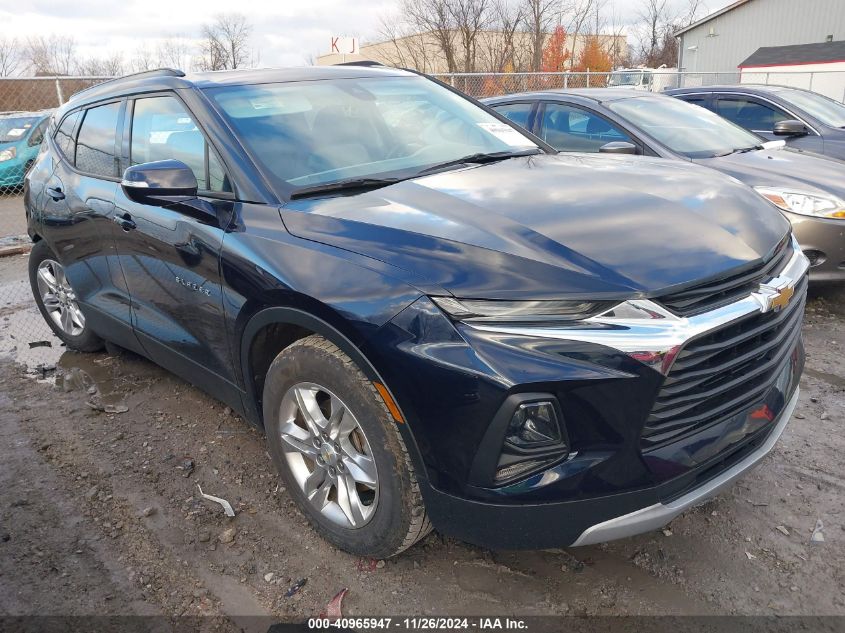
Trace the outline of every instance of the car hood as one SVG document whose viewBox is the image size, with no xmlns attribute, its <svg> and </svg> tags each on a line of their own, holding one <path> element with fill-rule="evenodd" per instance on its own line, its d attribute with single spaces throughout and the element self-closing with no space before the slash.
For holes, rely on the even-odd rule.
<svg viewBox="0 0 845 633">
<path fill-rule="evenodd" d="M 750 186 L 771 186 L 797 189 L 807 191 L 827 191 L 845 198 L 845 161 L 795 149 L 784 147 L 782 148 L 766 149 L 713 158 L 696 160 L 697 163 L 713 168 L 730 175 Z"/>
<path fill-rule="evenodd" d="M 295 200 L 281 208 L 282 219 L 291 234 L 378 259 L 462 298 L 537 299 L 567 296 L 616 297 L 646 296 L 714 277 L 767 256 L 790 229 L 788 223 L 774 207 L 742 184 L 713 171 L 677 161 L 624 156 L 538 155 L 455 170 L 409 180 L 360 195 Z"/>
</svg>

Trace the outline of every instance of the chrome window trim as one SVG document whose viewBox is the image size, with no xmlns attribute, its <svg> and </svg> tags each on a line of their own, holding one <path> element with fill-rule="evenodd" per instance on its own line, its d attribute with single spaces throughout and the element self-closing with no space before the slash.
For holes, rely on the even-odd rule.
<svg viewBox="0 0 845 633">
<path fill-rule="evenodd" d="M 773 309 L 773 300 L 784 288 L 794 288 L 808 271 L 810 264 L 793 236 L 792 240 L 793 256 L 777 275 L 761 283 L 758 290 L 732 303 L 704 313 L 688 317 L 678 317 L 651 299 L 636 299 L 627 301 L 600 315 L 574 323 L 568 327 L 496 324 L 464 322 L 466 326 L 490 333 L 593 343 L 628 353 L 663 374 L 668 374 L 677 353 L 691 340 L 751 314 L 767 312 Z"/>
</svg>

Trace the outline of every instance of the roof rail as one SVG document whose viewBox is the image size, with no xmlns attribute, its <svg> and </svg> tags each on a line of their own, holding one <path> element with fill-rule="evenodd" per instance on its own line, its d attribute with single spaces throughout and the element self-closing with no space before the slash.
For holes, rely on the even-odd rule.
<svg viewBox="0 0 845 633">
<path fill-rule="evenodd" d="M 182 70 L 170 68 L 158 68 L 149 70 L 132 73 L 104 81 L 85 88 L 73 94 L 71 98 L 105 84 L 121 81 L 127 79 L 131 79 L 145 77 L 163 76 L 182 77 L 186 76 Z"/>
<path fill-rule="evenodd" d="M 356 60 L 358 61 L 342 62 L 334 64 L 332 65 L 337 66 L 348 66 L 371 67 L 380 67 L 385 66 L 381 63 L 376 61 L 370 60 Z"/>
</svg>

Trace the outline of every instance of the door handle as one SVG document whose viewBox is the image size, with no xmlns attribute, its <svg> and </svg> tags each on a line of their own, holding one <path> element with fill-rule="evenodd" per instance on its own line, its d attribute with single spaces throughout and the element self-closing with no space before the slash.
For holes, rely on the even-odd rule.
<svg viewBox="0 0 845 633">
<path fill-rule="evenodd" d="M 46 191 L 49 197 L 54 201 L 59 201 L 65 199 L 65 195 L 60 187 L 47 187 Z"/>
<path fill-rule="evenodd" d="M 118 215 L 113 216 L 113 221 L 121 227 L 125 231 L 129 231 L 134 229 L 138 226 L 136 224 L 132 219 L 130 213 L 124 213 L 122 216 Z"/>
</svg>

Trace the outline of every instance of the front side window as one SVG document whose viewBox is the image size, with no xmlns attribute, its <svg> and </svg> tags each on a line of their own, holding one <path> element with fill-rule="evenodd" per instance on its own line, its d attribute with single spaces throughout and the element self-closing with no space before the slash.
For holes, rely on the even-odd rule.
<svg viewBox="0 0 845 633">
<path fill-rule="evenodd" d="M 750 99 L 738 97 L 724 97 L 718 99 L 717 104 L 718 112 L 721 116 L 746 129 L 758 132 L 772 132 L 776 123 L 791 118 L 780 110 Z"/>
<path fill-rule="evenodd" d="M 28 145 L 31 147 L 40 145 L 43 140 L 45 131 L 48 123 L 50 119 L 45 119 L 40 122 L 32 132 L 28 141 Z"/>
<path fill-rule="evenodd" d="M 468 100 L 429 80 L 417 76 L 366 78 L 219 87 L 205 91 L 228 120 L 241 141 L 269 176 L 278 180 L 286 188 L 317 186 L 352 178 L 405 177 L 441 163 L 457 160 L 472 154 L 540 150 L 528 137 Z"/>
<path fill-rule="evenodd" d="M 191 116 L 177 98 L 169 96 L 139 99 L 135 101 L 132 123 L 130 155 L 131 165 L 170 159 L 178 160 L 186 164 L 194 172 L 200 190 L 219 192 L 232 190 L 220 163 L 213 151 L 209 152 L 208 146 L 202 133 Z"/>
<path fill-rule="evenodd" d="M 75 165 L 80 171 L 94 175 L 108 177 L 117 177 L 117 164 L 115 152 L 116 129 L 120 107 L 118 102 L 91 108 L 86 111 L 77 139 L 76 156 Z"/>
<path fill-rule="evenodd" d="M 601 116 L 573 105 L 557 103 L 546 103 L 542 120 L 541 135 L 545 141 L 560 151 L 575 152 L 597 153 L 602 146 L 611 142 L 630 141 L 630 137 L 617 127 Z"/>
<path fill-rule="evenodd" d="M 620 117 L 653 137 L 671 150 L 692 159 L 720 156 L 757 147 L 763 142 L 761 138 L 706 109 L 671 97 L 655 95 L 621 99 L 609 102 L 608 107 Z"/>
<path fill-rule="evenodd" d="M 68 160 L 72 163 L 75 155 L 76 143 L 74 135 L 74 131 L 77 123 L 82 113 L 81 111 L 76 111 L 65 117 L 55 135 L 54 139 L 60 150 Z"/>
</svg>

